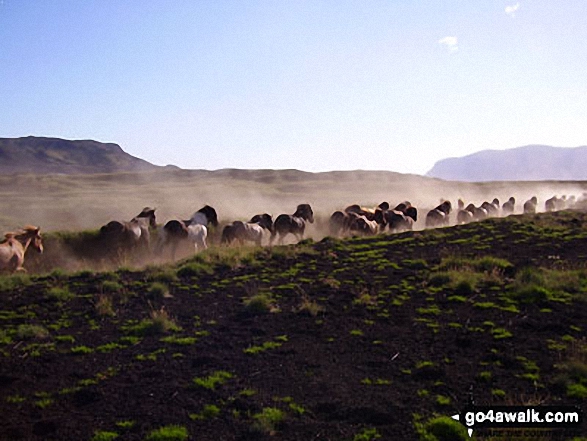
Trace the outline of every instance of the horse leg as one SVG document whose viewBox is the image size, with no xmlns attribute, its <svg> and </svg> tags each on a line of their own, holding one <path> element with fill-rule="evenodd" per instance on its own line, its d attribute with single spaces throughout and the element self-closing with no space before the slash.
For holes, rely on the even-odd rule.
<svg viewBox="0 0 587 441">
<path fill-rule="evenodd" d="M 171 255 L 172 261 L 175 261 L 176 252 L 177 248 L 177 241 L 174 240 L 171 245 Z"/>
</svg>

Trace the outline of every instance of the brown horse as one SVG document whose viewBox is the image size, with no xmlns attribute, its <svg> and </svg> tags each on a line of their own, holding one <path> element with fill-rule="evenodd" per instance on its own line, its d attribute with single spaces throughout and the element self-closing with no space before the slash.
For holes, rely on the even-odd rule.
<svg viewBox="0 0 587 441">
<path fill-rule="evenodd" d="M 24 227 L 21 231 L 13 233 L 6 233 L 5 238 L 0 244 L 0 272 L 6 271 L 12 273 L 18 271 L 27 271 L 23 266 L 25 254 L 30 246 L 36 249 L 39 253 L 43 252 L 42 238 L 40 234 L 40 228 L 28 225 Z"/>
</svg>

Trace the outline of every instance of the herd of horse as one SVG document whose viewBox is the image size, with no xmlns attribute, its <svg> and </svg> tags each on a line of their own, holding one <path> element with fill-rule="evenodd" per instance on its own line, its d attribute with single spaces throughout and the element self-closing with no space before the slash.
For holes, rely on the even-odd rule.
<svg viewBox="0 0 587 441">
<path fill-rule="evenodd" d="M 213 207 L 206 205 L 196 212 L 187 220 L 172 219 L 159 227 L 156 222 L 155 209 L 147 207 L 129 221 L 112 221 L 101 227 L 97 238 L 109 247 L 121 250 L 137 250 L 160 255 L 166 250 L 170 250 L 171 258 L 175 260 L 177 249 L 181 244 L 191 244 L 196 252 L 208 248 L 208 229 L 219 226 L 218 215 Z M 406 200 L 392 208 L 387 201 L 372 208 L 354 204 L 332 214 L 329 219 L 329 232 L 331 236 L 338 237 L 358 235 L 374 235 L 388 231 L 392 233 L 412 230 L 418 219 L 418 209 Z M 249 242 L 261 246 L 265 237 L 269 236 L 269 245 L 273 245 L 276 239 L 281 245 L 290 233 L 299 241 L 304 238 L 307 223 L 314 223 L 314 214 L 310 204 L 299 204 L 293 214 L 280 214 L 275 220 L 267 213 L 254 215 L 248 222 L 237 220 L 223 227 L 220 243 L 227 246 Z M 27 271 L 23 267 L 25 254 L 30 247 L 42 254 L 43 248 L 40 228 L 28 225 L 16 232 L 6 233 L 0 244 L 0 272 Z M 457 203 L 456 224 L 463 224 L 488 218 L 513 214 L 516 210 L 516 198 L 510 197 L 502 206 L 497 198 L 477 206 L 470 204 L 466 205 L 460 198 Z M 425 221 L 426 229 L 450 225 L 450 215 L 453 210 L 451 201 L 445 200 L 426 214 Z M 545 211 L 555 211 L 573 207 L 576 201 L 575 196 L 554 197 L 545 201 Z M 523 213 L 536 213 L 538 201 L 535 196 L 523 203 Z M 154 245 L 151 240 L 153 231 L 157 231 L 157 239 Z"/>
</svg>

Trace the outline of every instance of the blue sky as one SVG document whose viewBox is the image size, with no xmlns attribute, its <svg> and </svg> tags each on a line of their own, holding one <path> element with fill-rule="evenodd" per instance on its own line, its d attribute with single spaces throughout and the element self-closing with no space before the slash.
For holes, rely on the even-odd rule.
<svg viewBox="0 0 587 441">
<path fill-rule="evenodd" d="M 464 0 L 312 1 L 130 0 L 0 0 L 0 137 L 47 136 L 119 143 L 125 151 L 157 164 L 174 164 L 184 168 L 294 168 L 311 171 L 363 169 L 389 170 L 407 173 L 426 173 L 438 159 L 469 154 L 487 148 L 504 149 L 533 143 L 567 147 L 587 145 L 587 2 L 583 0 Z"/>
</svg>

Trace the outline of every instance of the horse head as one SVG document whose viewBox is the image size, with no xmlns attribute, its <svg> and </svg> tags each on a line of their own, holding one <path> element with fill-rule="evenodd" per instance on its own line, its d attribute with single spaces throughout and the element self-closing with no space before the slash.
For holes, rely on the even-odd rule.
<svg viewBox="0 0 587 441">
<path fill-rule="evenodd" d="M 359 204 L 354 204 L 345 208 L 344 212 L 348 214 L 351 213 L 360 213 L 362 210 Z"/>
<path fill-rule="evenodd" d="M 417 208 L 412 206 L 408 206 L 404 211 L 404 214 L 408 217 L 412 218 L 414 221 L 415 223 L 417 220 L 417 212 L 418 214 Z"/>
<path fill-rule="evenodd" d="M 262 227 L 267 230 L 271 232 L 273 231 L 273 223 L 272 216 L 267 213 L 263 213 L 265 214 L 259 214 L 252 217 L 250 221 L 252 223 L 257 223 Z"/>
<path fill-rule="evenodd" d="M 149 224 L 151 228 L 155 228 L 157 227 L 156 222 L 156 218 L 155 214 L 156 208 L 145 207 L 135 218 L 145 218 L 149 220 Z"/>
<path fill-rule="evenodd" d="M 29 246 L 31 246 L 35 249 L 42 254 L 43 250 L 42 238 L 40 232 L 40 228 L 32 225 L 28 225 L 23 228 L 23 233 L 20 234 L 26 240 L 30 240 Z"/>
<path fill-rule="evenodd" d="M 293 216 L 298 217 L 300 217 L 312 223 L 314 222 L 314 215 L 311 207 L 310 204 L 300 204 L 299 206 L 298 204 L 296 211 Z"/>
<path fill-rule="evenodd" d="M 219 226 L 218 225 L 218 218 L 216 210 L 212 207 L 208 205 L 206 205 L 199 210 L 198 211 L 199 213 L 203 213 L 206 217 L 208 221 L 208 223 L 210 223 L 215 227 Z"/>
</svg>

